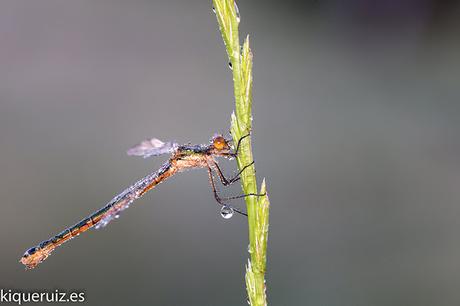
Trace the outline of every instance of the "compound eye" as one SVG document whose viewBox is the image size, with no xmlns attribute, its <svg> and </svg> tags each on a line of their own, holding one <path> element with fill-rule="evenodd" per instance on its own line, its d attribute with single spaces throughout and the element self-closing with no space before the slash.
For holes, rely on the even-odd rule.
<svg viewBox="0 0 460 306">
<path fill-rule="evenodd" d="M 214 148 L 218 150 L 222 150 L 229 146 L 228 145 L 225 139 L 221 136 L 216 136 L 218 137 L 214 138 L 213 143 Z"/>
</svg>

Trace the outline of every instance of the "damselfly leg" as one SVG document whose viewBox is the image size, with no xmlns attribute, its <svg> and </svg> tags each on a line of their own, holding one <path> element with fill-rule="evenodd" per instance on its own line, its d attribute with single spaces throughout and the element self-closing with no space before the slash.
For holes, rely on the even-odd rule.
<svg viewBox="0 0 460 306">
<path fill-rule="evenodd" d="M 249 164 L 245 166 L 232 178 L 228 179 L 225 177 L 217 163 L 214 160 L 212 167 L 208 165 L 208 170 L 211 186 L 216 200 L 219 204 L 223 206 L 227 206 L 231 208 L 238 213 L 246 216 L 248 215 L 244 213 L 225 203 L 225 202 L 250 196 L 265 196 L 267 193 L 261 194 L 251 193 L 228 197 L 221 197 L 217 191 L 214 178 L 213 169 L 217 174 L 221 181 L 224 186 L 228 186 L 234 183 L 239 180 L 242 173 L 246 169 L 254 164 L 254 161 Z"/>
<path fill-rule="evenodd" d="M 238 154 L 242 140 L 248 137 L 251 133 L 249 131 L 249 133 L 241 137 L 238 141 L 237 146 L 234 152 L 230 154 L 231 156 L 236 158 L 238 155 Z"/>
<path fill-rule="evenodd" d="M 219 204 L 224 207 L 228 207 L 230 208 L 234 211 L 244 216 L 247 216 L 247 214 L 235 208 L 228 204 L 223 202 L 218 193 L 217 190 L 214 179 L 214 175 L 213 175 L 211 167 L 208 167 L 208 171 L 210 183 L 212 188 L 215 199 L 218 203 Z"/>
<path fill-rule="evenodd" d="M 214 162 L 213 165 L 215 168 L 216 172 L 218 175 L 222 184 L 225 186 L 228 186 L 234 183 L 239 180 L 242 173 L 246 169 L 254 164 L 254 161 L 251 162 L 251 163 L 245 166 L 232 178 L 228 179 L 225 177 L 217 163 L 218 162 Z"/>
</svg>

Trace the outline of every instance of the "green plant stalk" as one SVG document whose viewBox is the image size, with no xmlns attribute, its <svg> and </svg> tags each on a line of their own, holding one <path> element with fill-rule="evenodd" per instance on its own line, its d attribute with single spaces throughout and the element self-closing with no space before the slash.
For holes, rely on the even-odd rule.
<svg viewBox="0 0 460 306">
<path fill-rule="evenodd" d="M 248 134 L 252 128 L 252 62 L 253 56 L 249 44 L 249 35 L 245 40 L 242 48 L 240 47 L 238 30 L 239 20 L 239 13 L 233 0 L 213 0 L 213 5 L 232 68 L 235 100 L 235 111 L 231 117 L 231 133 L 235 144 L 242 137 Z M 267 305 L 265 281 L 266 261 L 266 253 L 268 232 L 269 200 L 267 195 L 263 196 L 249 196 L 245 198 L 247 207 L 249 232 L 249 247 L 250 259 L 246 268 L 246 286 L 250 305 Z M 260 191 L 258 192 L 254 166 L 246 169 L 241 176 L 241 183 L 244 194 L 266 194 L 265 180 L 263 180 Z M 241 143 L 237 159 L 238 168 L 241 169 L 253 161 L 251 141 L 251 136 L 244 139 Z"/>
</svg>

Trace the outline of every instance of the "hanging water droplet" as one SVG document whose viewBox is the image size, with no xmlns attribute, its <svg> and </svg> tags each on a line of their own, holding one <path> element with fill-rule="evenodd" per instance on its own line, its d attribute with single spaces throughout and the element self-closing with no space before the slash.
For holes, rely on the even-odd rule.
<svg viewBox="0 0 460 306">
<path fill-rule="evenodd" d="M 236 18 L 238 23 L 240 22 L 240 15 L 238 7 L 236 3 L 236 2 L 235 0 L 234 5 L 236 14 Z"/>
<path fill-rule="evenodd" d="M 246 300 L 249 306 L 250 305 L 251 305 L 249 297 L 248 296 Z"/>
<path fill-rule="evenodd" d="M 212 6 L 212 10 L 216 15 L 216 10 L 214 6 Z"/>
<path fill-rule="evenodd" d="M 234 212 L 233 208 L 225 205 L 221 209 L 221 216 L 225 219 L 229 219 L 233 216 Z"/>
<path fill-rule="evenodd" d="M 233 70 L 233 67 L 231 62 L 228 63 L 230 70 Z"/>
<path fill-rule="evenodd" d="M 116 219 L 117 219 L 121 216 L 118 214 L 117 214 L 113 217 Z"/>
</svg>

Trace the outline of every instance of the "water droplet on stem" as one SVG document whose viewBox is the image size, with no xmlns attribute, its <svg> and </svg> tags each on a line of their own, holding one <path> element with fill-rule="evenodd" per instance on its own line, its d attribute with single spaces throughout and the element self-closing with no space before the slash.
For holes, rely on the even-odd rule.
<svg viewBox="0 0 460 306">
<path fill-rule="evenodd" d="M 226 205 L 221 208 L 221 216 L 225 219 L 229 219 L 233 216 L 234 212 L 233 208 L 229 206 Z"/>
</svg>

